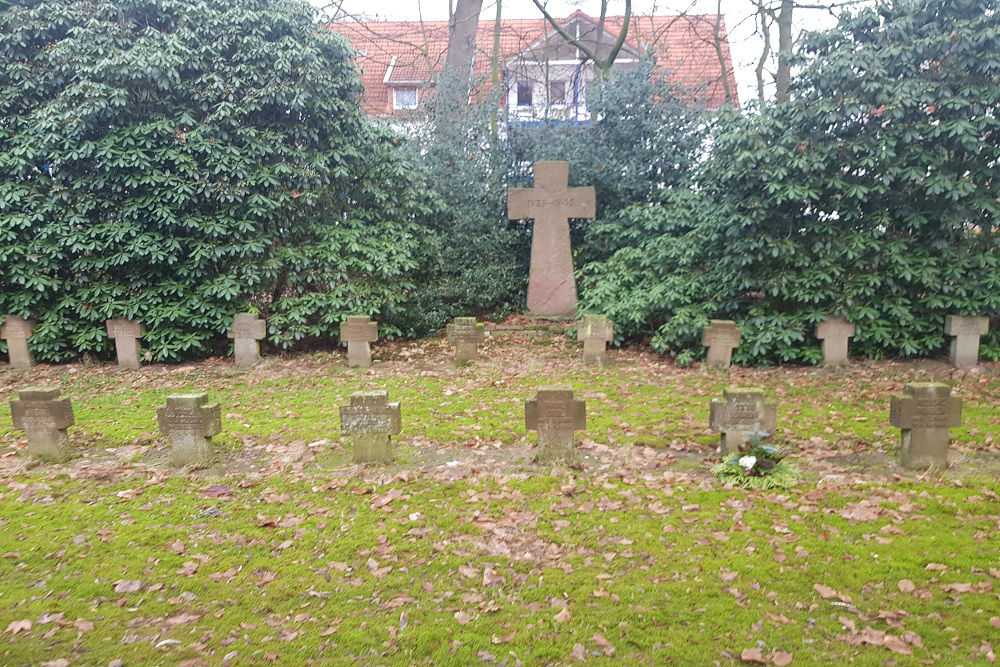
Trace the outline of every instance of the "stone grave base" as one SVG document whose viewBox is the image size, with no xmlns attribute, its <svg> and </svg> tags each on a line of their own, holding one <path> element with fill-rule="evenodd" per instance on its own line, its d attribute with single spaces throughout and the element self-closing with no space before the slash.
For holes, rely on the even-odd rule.
<svg viewBox="0 0 1000 667">
<path fill-rule="evenodd" d="M 351 443 L 353 451 L 353 459 L 355 463 L 391 463 L 393 459 L 390 434 L 362 434 L 351 436 Z"/>
<path fill-rule="evenodd" d="M 901 436 L 900 462 L 903 467 L 915 469 L 932 467 L 947 468 L 947 460 L 949 428 L 922 428 L 920 429 L 902 429 Z"/>
<path fill-rule="evenodd" d="M 171 459 L 172 464 L 179 467 L 206 467 L 212 464 L 212 453 L 210 441 L 206 438 L 197 436 L 187 437 L 171 437 L 172 444 Z"/>
<path fill-rule="evenodd" d="M 57 430 L 29 435 L 28 440 L 27 454 L 43 461 L 59 463 L 67 461 L 72 457 L 73 453 L 67 434 L 63 431 Z"/>
</svg>

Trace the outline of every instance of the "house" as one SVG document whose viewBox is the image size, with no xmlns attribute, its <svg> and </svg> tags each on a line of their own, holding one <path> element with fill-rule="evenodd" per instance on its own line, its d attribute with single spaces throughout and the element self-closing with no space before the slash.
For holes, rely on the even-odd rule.
<svg viewBox="0 0 1000 667">
<path fill-rule="evenodd" d="M 590 116 L 586 102 L 588 85 L 594 78 L 594 66 L 581 51 L 556 32 L 544 17 L 528 19 L 506 19 L 501 21 L 499 55 L 503 103 L 511 120 L 528 121 L 547 119 L 566 121 L 587 121 Z M 334 22 L 328 26 L 343 35 L 357 51 L 365 89 L 363 107 L 373 116 L 402 117 L 420 106 L 445 62 L 449 32 L 447 21 L 381 21 L 377 22 Z M 632 16 L 625 42 L 615 61 L 614 68 L 634 67 L 647 54 L 656 59 L 656 69 L 708 106 L 717 107 L 727 103 L 738 104 L 734 75 L 724 21 L 717 15 Z M 603 37 L 598 41 L 598 20 L 578 10 L 558 23 L 563 30 L 592 49 L 600 43 L 600 54 L 606 54 L 619 35 L 623 17 L 606 17 Z M 479 22 L 473 72 L 476 81 L 488 83 L 490 78 L 495 23 L 484 19 Z"/>
</svg>

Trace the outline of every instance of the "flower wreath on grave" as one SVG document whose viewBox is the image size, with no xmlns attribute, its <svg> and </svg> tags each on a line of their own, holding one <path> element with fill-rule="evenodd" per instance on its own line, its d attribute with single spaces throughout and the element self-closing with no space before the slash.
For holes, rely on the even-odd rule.
<svg viewBox="0 0 1000 667">
<path fill-rule="evenodd" d="M 796 467 L 784 461 L 784 453 L 776 447 L 763 443 L 771 435 L 755 427 L 746 443 L 740 446 L 737 451 L 729 454 L 723 462 L 711 468 L 712 473 L 722 481 L 737 486 L 760 489 L 789 488 L 799 479 L 799 472 Z"/>
</svg>

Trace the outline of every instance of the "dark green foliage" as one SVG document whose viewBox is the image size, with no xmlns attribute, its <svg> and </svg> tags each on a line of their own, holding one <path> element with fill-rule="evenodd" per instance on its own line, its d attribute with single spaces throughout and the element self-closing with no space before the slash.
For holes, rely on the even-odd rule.
<svg viewBox="0 0 1000 667">
<path fill-rule="evenodd" d="M 743 329 L 743 345 L 733 354 L 736 362 L 818 361 L 822 358 L 812 330 L 825 313 L 841 313 L 858 326 L 852 352 L 874 357 L 933 355 L 945 350 L 945 314 L 1000 314 L 1000 238 L 997 233 L 1000 146 L 1000 33 L 997 12 L 984 0 L 905 0 L 845 16 L 835 30 L 807 37 L 801 56 L 805 66 L 791 102 L 764 108 L 758 116 L 721 115 L 715 128 L 712 156 L 700 169 L 697 191 L 665 193 L 655 204 L 634 206 L 594 233 L 625 238 L 630 244 L 604 263 L 586 267 L 583 307 L 606 312 L 627 337 L 651 335 L 654 348 L 675 353 L 682 363 L 701 356 L 700 331 L 712 316 L 735 319 Z M 992 332 L 982 349 L 985 356 L 1000 359 L 1000 336 Z"/>
<path fill-rule="evenodd" d="M 18 314 L 38 320 L 31 347 L 41 361 L 59 361 L 82 353 L 109 354 L 103 323 L 107 317 L 137 318 L 147 327 L 146 347 L 157 361 L 205 353 L 224 332 L 234 313 L 253 305 L 269 318 L 270 341 L 284 347 L 301 338 L 328 335 L 347 312 L 379 313 L 392 334 L 394 313 L 416 268 L 422 218 L 432 212 L 423 189 L 399 160 L 391 133 L 370 126 L 356 103 L 361 88 L 348 45 L 334 33 L 317 27 L 308 4 L 299 0 L 95 0 L 39 0 L 19 3 L 0 17 L 0 314 Z"/>
</svg>

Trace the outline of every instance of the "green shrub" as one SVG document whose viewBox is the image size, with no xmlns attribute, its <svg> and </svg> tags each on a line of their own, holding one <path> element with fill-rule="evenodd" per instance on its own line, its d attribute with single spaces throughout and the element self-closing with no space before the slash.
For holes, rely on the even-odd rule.
<svg viewBox="0 0 1000 667">
<path fill-rule="evenodd" d="M 804 68 L 790 103 L 765 107 L 759 115 L 721 114 L 714 127 L 711 157 L 699 168 L 697 189 L 667 192 L 650 204 L 637 204 L 593 231 L 594 236 L 619 235 L 630 242 L 606 261 L 584 267 L 582 309 L 606 312 L 626 337 L 650 336 L 654 347 L 687 362 L 701 356 L 700 330 L 713 317 L 734 319 L 743 329 L 743 343 L 733 355 L 741 363 L 817 362 L 822 359 L 813 328 L 828 313 L 842 313 L 858 327 L 851 351 L 870 357 L 941 354 L 947 343 L 942 326 L 946 314 L 1000 314 L 1000 239 L 996 230 L 1000 191 L 1000 79 L 998 17 L 985 0 L 909 0 L 845 15 L 836 29 L 806 37 L 802 54 Z M 982 347 L 984 356 L 1000 359 L 1000 336 L 995 330 Z"/>
</svg>

